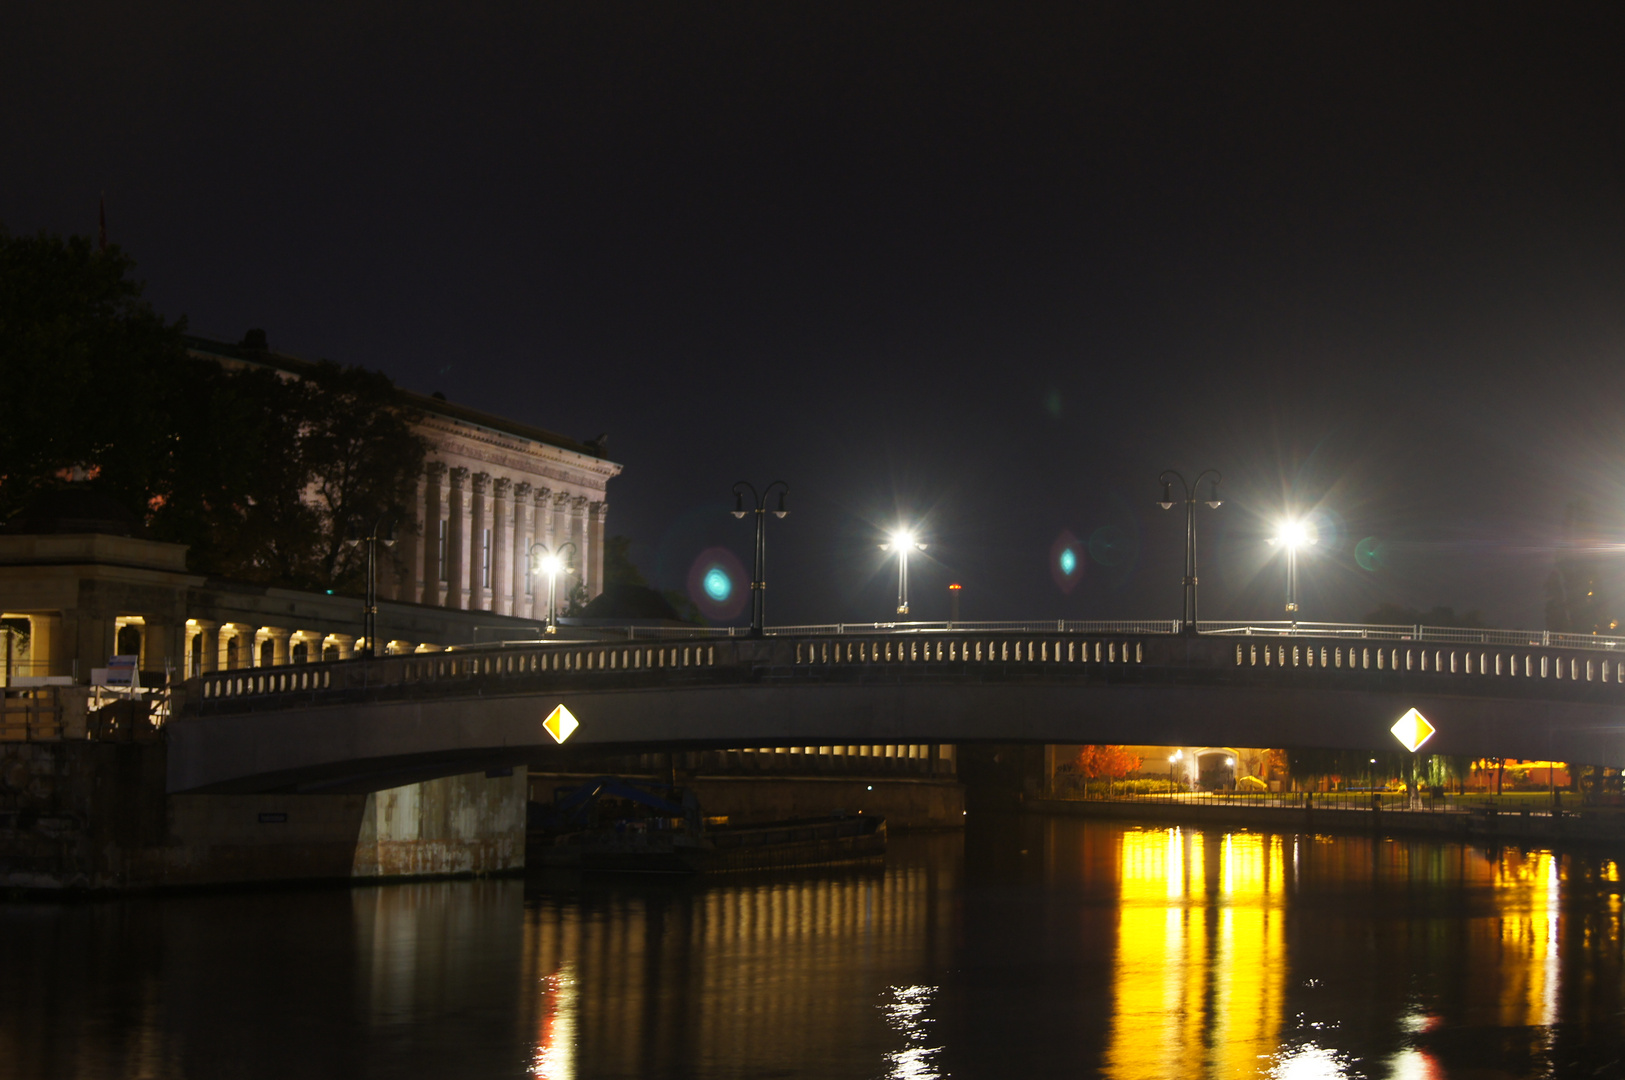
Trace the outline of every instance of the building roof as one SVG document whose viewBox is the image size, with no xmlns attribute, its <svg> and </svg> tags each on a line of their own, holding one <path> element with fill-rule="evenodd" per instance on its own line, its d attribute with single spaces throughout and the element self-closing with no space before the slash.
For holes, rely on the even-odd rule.
<svg viewBox="0 0 1625 1080">
<path fill-rule="evenodd" d="M 477 425 L 501 433 L 556 447 L 590 457 L 607 460 L 607 451 L 601 442 L 579 440 L 473 408 L 397 387 L 397 393 L 410 408 L 459 422 Z M 188 334 L 185 340 L 189 350 L 197 355 L 227 359 L 302 376 L 308 375 L 317 365 L 306 359 L 244 344 L 233 344 Z"/>
</svg>

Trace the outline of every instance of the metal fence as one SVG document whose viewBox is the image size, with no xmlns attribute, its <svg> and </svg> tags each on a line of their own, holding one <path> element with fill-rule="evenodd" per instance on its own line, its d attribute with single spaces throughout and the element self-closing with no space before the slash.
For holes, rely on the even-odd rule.
<svg viewBox="0 0 1625 1080">
<path fill-rule="evenodd" d="M 1417 813 L 1548 818 L 1585 809 L 1625 817 L 1625 808 L 1584 806 L 1582 796 L 1566 792 L 1512 792 L 1501 795 L 1485 792 L 1422 789 L 1414 800 L 1408 791 L 1347 789 L 1327 792 L 1190 791 L 1186 790 L 1152 792 L 1108 791 L 1104 781 L 1090 781 L 1087 795 L 1078 779 L 1076 783 L 1059 783 L 1045 797 L 1061 801 L 1102 802 L 1160 806 L 1233 807 Z M 1057 777 L 1058 781 L 1073 779 Z"/>
<path fill-rule="evenodd" d="M 1598 650 L 1625 650 L 1625 638 L 1531 630 L 1318 622 L 1204 620 L 1197 623 L 1199 634 L 1211 636 L 1274 636 L 1333 637 L 1446 644 L 1478 644 L 1508 647 L 1536 646 Z M 767 635 L 795 636 L 886 633 L 993 632 L 1101 634 L 1179 634 L 1180 620 L 1062 620 L 951 622 L 885 622 L 813 624 L 767 628 Z"/>
</svg>

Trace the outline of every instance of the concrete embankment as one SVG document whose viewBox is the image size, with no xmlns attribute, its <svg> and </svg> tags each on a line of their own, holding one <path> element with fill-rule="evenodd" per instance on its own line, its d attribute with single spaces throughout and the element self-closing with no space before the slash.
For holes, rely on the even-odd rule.
<svg viewBox="0 0 1625 1080">
<path fill-rule="evenodd" d="M 362 794 L 166 795 L 164 743 L 69 742 L 0 743 L 0 890 L 75 891 L 230 885 L 295 881 L 354 881 L 517 872 L 524 866 L 526 784 L 522 769 L 496 776 L 469 774 Z"/>
<path fill-rule="evenodd" d="M 1367 833 L 1428 836 L 1479 843 L 1604 846 L 1625 851 L 1625 821 L 1618 816 L 1571 812 L 1557 814 L 1483 813 L 1293 807 L 1180 802 L 1037 799 L 1025 800 L 1023 812 L 1199 826 L 1230 826 L 1282 832 Z"/>
</svg>

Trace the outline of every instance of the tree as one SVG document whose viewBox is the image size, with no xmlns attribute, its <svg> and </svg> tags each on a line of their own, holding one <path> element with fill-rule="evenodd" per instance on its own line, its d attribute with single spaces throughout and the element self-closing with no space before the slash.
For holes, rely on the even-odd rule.
<svg viewBox="0 0 1625 1080">
<path fill-rule="evenodd" d="M 1602 558 L 1602 527 L 1589 501 L 1581 498 L 1567 504 L 1559 553 L 1547 582 L 1547 628 L 1552 631 L 1589 634 L 1605 633 L 1618 628 L 1618 620 L 1611 615 L 1608 582 L 1610 568 Z"/>
<path fill-rule="evenodd" d="M 428 444 L 411 426 L 417 415 L 402 408 L 393 383 L 382 373 L 320 361 L 311 375 L 310 413 L 301 428 L 299 446 L 312 479 L 309 501 L 314 503 L 324 526 L 318 555 L 321 581 L 354 583 L 365 570 L 365 549 L 345 547 L 346 539 L 361 535 L 377 522 L 392 523 L 397 531 L 417 528 L 412 505 Z"/>
<path fill-rule="evenodd" d="M 134 262 L 115 246 L 99 252 L 86 237 L 15 236 L 0 226 L 0 435 L 0 520 L 8 518 L 39 492 L 79 469 L 135 514 L 144 514 L 173 433 L 167 422 L 186 377 L 200 365 L 187 359 L 183 344 L 184 321 L 167 322 L 142 298 L 143 284 L 134 277 Z"/>
<path fill-rule="evenodd" d="M 578 584 L 570 595 L 566 616 L 597 618 L 645 618 L 674 620 L 706 625 L 693 601 L 676 590 L 657 591 L 650 586 L 630 556 L 631 539 L 617 535 L 605 538 L 603 552 L 603 591 L 598 597 L 588 600 L 584 587 Z"/>
<path fill-rule="evenodd" d="M 411 504 L 426 448 L 387 376 L 323 361 L 296 375 L 264 368 L 230 370 L 186 353 L 183 321 L 166 322 L 143 300 L 133 261 L 115 247 L 98 252 L 86 237 L 17 237 L 0 229 L 0 518 L 9 518 L 43 490 L 80 476 L 124 505 L 159 539 L 186 544 L 191 570 L 295 588 L 360 588 L 366 551 L 345 547 L 346 537 L 383 519 L 403 529 L 416 527 Z"/>
<path fill-rule="evenodd" d="M 1482 613 L 1476 609 L 1458 615 L 1452 607 L 1440 605 L 1426 611 L 1390 603 L 1384 603 L 1364 616 L 1363 621 L 1368 624 L 1413 626 L 1418 625 L 1442 627 L 1481 628 L 1486 626 Z"/>
<path fill-rule="evenodd" d="M 1076 771 L 1087 779 L 1106 778 L 1110 781 L 1120 780 L 1141 767 L 1142 759 L 1119 745 L 1084 745 L 1074 763 Z"/>
</svg>

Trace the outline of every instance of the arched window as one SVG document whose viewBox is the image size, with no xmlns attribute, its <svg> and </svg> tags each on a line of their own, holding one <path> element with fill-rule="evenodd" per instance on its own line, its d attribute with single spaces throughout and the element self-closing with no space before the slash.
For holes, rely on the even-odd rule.
<svg viewBox="0 0 1625 1080">
<path fill-rule="evenodd" d="M 322 655 L 324 661 L 336 661 L 340 659 L 338 647 L 333 644 L 329 644 L 324 647 Z"/>
<path fill-rule="evenodd" d="M 307 643 L 302 640 L 294 643 L 291 650 L 291 662 L 297 664 L 302 664 L 308 662 L 309 656 L 309 651 Z"/>
<path fill-rule="evenodd" d="M 141 651 L 141 632 L 139 626 L 128 624 L 119 629 L 116 638 L 116 655 L 139 656 Z"/>
<path fill-rule="evenodd" d="M 202 673 L 202 654 L 204 638 L 202 633 L 197 633 L 192 636 L 190 655 L 190 675 L 195 677 Z"/>
<path fill-rule="evenodd" d="M 275 645 L 274 640 L 270 638 L 266 638 L 260 645 L 259 654 L 259 665 L 263 667 L 274 666 L 275 650 Z"/>
<path fill-rule="evenodd" d="M 225 665 L 228 670 L 237 668 L 239 664 L 239 639 L 234 636 L 227 643 L 225 651 Z"/>
</svg>

